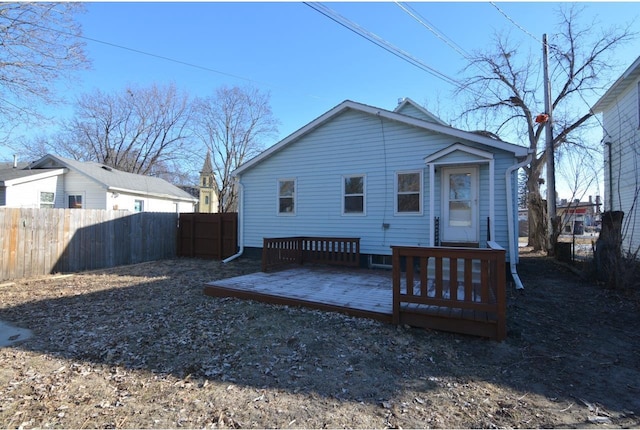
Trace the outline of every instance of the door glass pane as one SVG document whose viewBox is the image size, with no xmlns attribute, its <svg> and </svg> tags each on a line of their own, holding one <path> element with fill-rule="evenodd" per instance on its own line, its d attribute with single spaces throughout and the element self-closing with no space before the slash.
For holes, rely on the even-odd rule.
<svg viewBox="0 0 640 430">
<path fill-rule="evenodd" d="M 450 182 L 449 195 L 449 200 L 469 200 L 471 193 L 471 175 L 468 173 L 464 174 L 451 174 L 449 178 Z"/>
<path fill-rule="evenodd" d="M 453 227 L 471 227 L 472 223 L 472 215 L 471 206 L 469 201 L 449 201 L 449 225 Z"/>
<path fill-rule="evenodd" d="M 449 226 L 456 227 L 472 227 L 471 190 L 471 173 L 462 173 L 460 174 L 451 174 L 449 177 Z"/>
</svg>

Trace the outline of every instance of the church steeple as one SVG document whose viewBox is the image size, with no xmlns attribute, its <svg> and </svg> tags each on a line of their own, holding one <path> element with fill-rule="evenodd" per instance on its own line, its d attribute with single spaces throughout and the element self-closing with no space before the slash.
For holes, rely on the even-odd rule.
<svg viewBox="0 0 640 430">
<path fill-rule="evenodd" d="M 207 150 L 207 153 L 201 173 L 202 176 L 204 174 L 209 175 L 213 175 L 213 170 L 211 162 L 211 155 L 210 150 Z"/>
<path fill-rule="evenodd" d="M 199 202 L 199 213 L 214 213 L 218 211 L 218 206 L 217 189 L 215 181 L 215 177 L 212 166 L 211 159 L 211 153 L 208 149 L 202 170 L 200 171 L 199 190 L 200 199 Z"/>
</svg>

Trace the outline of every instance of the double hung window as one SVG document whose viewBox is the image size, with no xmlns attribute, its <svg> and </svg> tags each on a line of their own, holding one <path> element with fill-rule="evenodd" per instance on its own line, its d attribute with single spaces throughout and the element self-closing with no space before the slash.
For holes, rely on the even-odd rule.
<svg viewBox="0 0 640 430">
<path fill-rule="evenodd" d="M 410 172 L 399 172 L 396 176 L 396 214 L 420 214 L 422 211 L 422 171 L 414 171 Z"/>
<path fill-rule="evenodd" d="M 343 214 L 348 215 L 365 215 L 365 196 L 366 190 L 365 175 L 349 175 L 347 176 L 343 176 Z"/>
<path fill-rule="evenodd" d="M 295 201 L 296 181 L 293 179 L 279 179 L 278 182 L 278 215 L 294 215 L 296 207 L 295 206 Z"/>
</svg>

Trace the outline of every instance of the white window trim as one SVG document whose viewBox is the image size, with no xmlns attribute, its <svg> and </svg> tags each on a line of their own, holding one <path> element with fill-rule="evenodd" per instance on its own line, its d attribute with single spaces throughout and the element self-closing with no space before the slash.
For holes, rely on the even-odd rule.
<svg viewBox="0 0 640 430">
<path fill-rule="evenodd" d="M 276 202 L 276 212 L 277 216 L 290 217 L 296 215 L 297 211 L 297 190 L 298 192 L 297 179 L 295 178 L 278 178 L 276 182 L 276 191 L 277 195 Z M 294 185 L 293 196 L 293 212 L 280 212 L 280 183 L 286 181 L 292 181 Z"/>
<path fill-rule="evenodd" d="M 367 178 L 366 174 L 347 174 L 341 176 L 341 202 L 342 216 L 352 217 L 353 216 L 359 217 L 366 216 L 367 208 Z M 360 213 L 345 213 L 345 198 L 346 197 L 345 190 L 345 178 L 352 178 L 355 177 L 363 177 L 363 211 Z"/>
<path fill-rule="evenodd" d="M 395 172 L 394 181 L 394 216 L 423 216 L 424 206 L 423 202 L 424 196 L 424 182 L 423 169 L 418 169 L 414 170 L 399 171 Z M 398 186 L 398 176 L 401 174 L 414 174 L 418 173 L 420 177 L 419 181 L 420 185 L 419 194 L 419 211 L 415 212 L 398 212 L 398 197 L 399 193 Z"/>
<path fill-rule="evenodd" d="M 134 213 L 140 213 L 145 212 L 146 203 L 145 199 L 134 199 Z M 139 211 L 136 210 L 136 203 L 139 202 L 141 203 L 141 210 Z"/>
<path fill-rule="evenodd" d="M 69 197 L 72 196 L 81 196 L 82 202 L 82 208 L 80 209 L 86 209 L 87 207 L 86 197 L 85 192 L 81 192 L 71 191 L 65 193 L 64 202 L 64 208 L 69 208 Z"/>
</svg>

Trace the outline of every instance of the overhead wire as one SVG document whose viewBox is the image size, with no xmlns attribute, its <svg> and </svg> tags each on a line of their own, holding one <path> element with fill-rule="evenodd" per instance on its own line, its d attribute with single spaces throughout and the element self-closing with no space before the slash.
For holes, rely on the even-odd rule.
<svg viewBox="0 0 640 430">
<path fill-rule="evenodd" d="M 324 5 L 320 3 L 304 2 L 304 4 L 352 32 L 376 45 L 399 58 L 413 65 L 439 79 L 461 90 L 473 92 L 480 97 L 480 94 L 475 92 L 458 81 L 441 72 L 418 59 L 409 53 L 399 48 L 375 34 L 348 19 Z"/>
<path fill-rule="evenodd" d="M 36 23 L 23 21 L 18 19 L 5 16 L 4 18 L 16 23 L 26 24 L 62 34 L 93 42 L 123 50 L 175 63 L 209 72 L 214 73 L 249 82 L 277 88 L 278 86 L 274 84 L 258 81 L 253 79 L 230 73 L 208 67 L 158 54 L 153 53 L 138 49 L 82 35 L 65 31 L 59 29 L 46 27 Z M 318 98 L 320 97 L 307 94 L 307 96 L 313 98 Z"/>
<path fill-rule="evenodd" d="M 475 60 L 471 54 L 470 54 L 459 45 L 430 22 L 411 6 L 406 3 L 396 1 L 395 4 L 416 21 L 431 32 L 439 39 L 470 63 L 476 67 L 481 71 L 485 73 L 489 74 L 491 73 Z"/>
<path fill-rule="evenodd" d="M 466 59 L 471 61 L 472 59 L 471 55 L 437 28 L 412 7 L 404 2 L 395 1 L 396 5 L 399 7 L 420 24 L 431 32 L 444 43 Z"/>
<path fill-rule="evenodd" d="M 541 45 L 544 45 L 544 42 L 535 36 L 518 23 L 492 1 L 490 4 L 496 9 L 510 22 L 515 26 Z M 574 89 L 580 98 L 589 109 L 591 112 L 591 106 L 584 96 L 579 88 Z M 592 116 L 596 119 L 599 124 L 603 129 L 606 134 L 607 132 L 605 126 L 597 115 L 593 114 Z M 556 46 L 552 45 L 547 42 L 547 48 L 562 53 Z M 570 79 L 571 75 L 560 61 L 558 64 L 563 70 L 567 75 Z"/>
<path fill-rule="evenodd" d="M 522 31 L 540 44 L 544 43 L 534 35 L 519 24 L 514 20 L 505 12 L 499 7 L 497 6 L 495 2 L 491 1 L 490 4 L 501 14 L 510 22 L 516 27 Z"/>
</svg>

